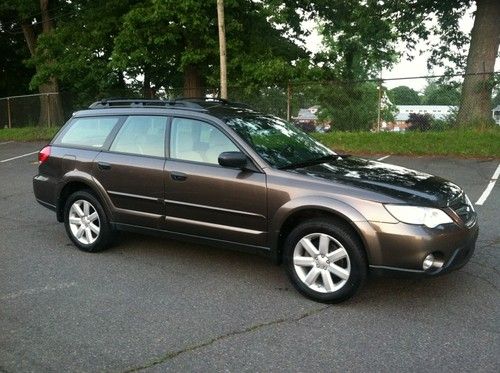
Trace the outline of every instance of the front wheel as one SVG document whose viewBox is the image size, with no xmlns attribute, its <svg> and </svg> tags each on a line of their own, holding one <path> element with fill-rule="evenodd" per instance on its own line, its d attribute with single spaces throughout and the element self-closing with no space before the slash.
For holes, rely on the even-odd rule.
<svg viewBox="0 0 500 373">
<path fill-rule="evenodd" d="M 64 210 L 64 223 L 67 234 L 72 241 L 80 250 L 88 252 L 96 252 L 104 250 L 108 246 L 111 236 L 111 231 L 107 217 L 101 204 L 94 195 L 86 191 L 78 191 L 69 196 L 66 202 Z"/>
<path fill-rule="evenodd" d="M 336 303 L 344 301 L 353 296 L 362 285 L 367 275 L 367 262 L 363 247 L 357 235 L 343 223 L 332 219 L 315 219 L 299 225 L 290 233 L 286 240 L 284 248 L 284 255 L 286 270 L 288 275 L 296 289 L 304 295 L 319 302 L 330 303 Z"/>
</svg>

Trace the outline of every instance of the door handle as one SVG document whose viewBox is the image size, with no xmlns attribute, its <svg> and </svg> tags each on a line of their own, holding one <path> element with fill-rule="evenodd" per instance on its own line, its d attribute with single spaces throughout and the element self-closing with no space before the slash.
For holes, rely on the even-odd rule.
<svg viewBox="0 0 500 373">
<path fill-rule="evenodd" d="M 187 175 L 183 173 L 174 171 L 170 173 L 171 178 L 175 181 L 185 181 L 187 179 Z"/>
<path fill-rule="evenodd" d="M 102 170 L 107 170 L 111 169 L 111 165 L 109 163 L 105 162 L 98 162 L 98 168 Z"/>
</svg>

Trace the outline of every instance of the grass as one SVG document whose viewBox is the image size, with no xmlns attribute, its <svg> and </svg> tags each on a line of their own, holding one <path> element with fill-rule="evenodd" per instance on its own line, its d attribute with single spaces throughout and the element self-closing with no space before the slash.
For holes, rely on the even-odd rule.
<svg viewBox="0 0 500 373">
<path fill-rule="evenodd" d="M 323 134 L 314 134 L 312 135 L 326 145 L 337 151 L 358 154 L 384 154 L 407 155 L 449 156 L 470 157 L 491 157 L 500 158 L 500 129 L 480 130 L 460 130 L 437 132 L 378 133 L 360 132 L 334 132 Z M 35 141 L 50 140 L 58 130 L 58 127 L 22 127 L 24 128 L 0 129 L 0 142 L 11 141 Z"/>
<path fill-rule="evenodd" d="M 25 142 L 30 141 L 35 141 L 50 140 L 56 133 L 59 129 L 59 127 L 22 127 L 20 128 L 6 128 L 0 129 L 0 142 L 11 141 L 21 141 Z"/>
<path fill-rule="evenodd" d="M 490 129 L 484 131 L 472 130 L 458 130 L 438 132 L 417 132 L 395 133 L 384 132 L 380 133 L 358 132 L 334 132 L 322 134 L 314 134 L 315 138 L 336 151 L 358 154 L 384 154 L 407 155 L 449 156 L 470 157 L 491 157 L 500 158 L 500 129 Z"/>
</svg>

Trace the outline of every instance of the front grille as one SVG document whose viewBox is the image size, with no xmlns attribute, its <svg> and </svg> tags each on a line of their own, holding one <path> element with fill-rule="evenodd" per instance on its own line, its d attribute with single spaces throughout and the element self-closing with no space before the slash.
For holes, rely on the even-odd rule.
<svg viewBox="0 0 500 373">
<path fill-rule="evenodd" d="M 469 203 L 464 192 L 461 195 L 449 203 L 449 207 L 455 211 L 455 212 L 462 220 L 467 226 L 470 226 L 474 223 L 476 215 L 473 208 Z"/>
</svg>

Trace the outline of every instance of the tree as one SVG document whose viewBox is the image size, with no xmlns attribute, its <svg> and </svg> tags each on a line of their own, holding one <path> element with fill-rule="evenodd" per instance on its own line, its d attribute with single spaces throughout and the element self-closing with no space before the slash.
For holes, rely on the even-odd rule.
<svg viewBox="0 0 500 373">
<path fill-rule="evenodd" d="M 0 9 L 0 49 L 2 52 L 2 57 L 0 60 L 0 97 L 16 95 L 22 95 L 28 91 L 31 78 L 34 74 L 34 70 L 23 63 L 23 60 L 28 59 L 30 55 L 25 42 L 22 32 L 18 32 L 17 14 L 11 10 L 7 11 Z"/>
<path fill-rule="evenodd" d="M 477 123 L 481 124 L 491 122 L 491 97 L 493 85 L 492 82 L 494 68 L 499 46 L 500 24 L 500 2 L 497 0 L 476 0 L 477 7 L 474 25 L 471 34 L 471 41 L 467 61 L 466 74 L 463 85 L 459 111 L 457 120 L 458 124 L 463 126 L 472 123 Z M 474 75 L 474 74 L 488 73 L 481 75 Z"/>
<path fill-rule="evenodd" d="M 46 52 L 42 55 L 33 60 L 37 67 L 37 73 L 33 81 L 44 81 L 50 76 L 55 76 L 66 91 L 70 93 L 76 107 L 87 105 L 91 101 L 99 98 L 108 97 L 139 96 L 142 88 L 132 84 L 127 85 L 122 70 L 111 65 L 114 42 L 123 24 L 123 17 L 139 0 L 108 0 L 104 2 L 97 0 L 72 0 L 70 8 L 65 10 L 64 17 L 59 17 L 56 29 L 50 34 L 40 39 L 39 43 Z M 146 88 L 145 97 L 149 93 Z"/>
<path fill-rule="evenodd" d="M 456 84 L 447 83 L 449 84 L 434 82 L 429 82 L 424 90 L 424 94 L 422 98 L 422 103 L 426 105 L 449 105 L 458 106 L 460 99 L 460 93 L 459 89 Z"/>
<path fill-rule="evenodd" d="M 320 19 L 326 23 L 325 32 L 334 43 L 333 50 L 336 64 L 330 65 L 340 72 L 358 57 L 364 65 L 364 72 L 372 73 L 382 63 L 390 64 L 394 60 L 391 55 L 395 41 L 403 41 L 406 46 L 405 56 L 410 57 L 415 51 L 418 41 L 427 40 L 431 54 L 429 65 L 447 67 L 447 72 L 466 71 L 462 92 L 460 116 L 458 120 L 461 125 L 466 125 L 475 121 L 490 121 L 491 95 L 493 84 L 492 74 L 498 50 L 500 29 L 500 2 L 496 0 L 476 0 L 477 9 L 473 29 L 470 37 L 460 30 L 460 21 L 473 4 L 473 0 L 442 1 L 428 0 L 414 0 L 410 1 L 390 0 L 382 2 L 371 0 L 364 2 L 352 0 L 343 1 L 337 0 L 287 0 L 288 5 L 302 8 L 304 12 Z M 469 45 L 469 54 L 466 60 L 463 52 Z M 353 47 L 360 41 L 357 48 Z M 473 75 L 479 73 L 483 75 Z"/>
<path fill-rule="evenodd" d="M 371 82 L 354 84 L 348 83 L 335 83 L 319 85 L 315 85 L 317 101 L 321 108 L 318 119 L 330 122 L 335 130 L 357 131 L 364 130 L 369 130 L 375 127 L 377 123 L 378 111 L 378 84 Z M 383 104 L 381 110 L 381 120 L 388 121 L 394 119 L 394 109 L 391 105 Z"/>
<path fill-rule="evenodd" d="M 115 40 L 112 65 L 133 77 L 144 74 L 158 87 L 177 87 L 184 84 L 184 95 L 190 97 L 204 96 L 206 86 L 218 86 L 219 80 L 218 68 L 219 64 L 216 0 L 205 1 L 187 0 L 181 2 L 154 0 L 139 3 L 124 16 L 124 25 Z M 227 53 L 232 57 L 228 62 L 228 74 L 233 77 L 232 84 L 238 84 L 262 82 L 271 85 L 278 80 L 285 81 L 293 69 L 291 63 L 297 59 L 307 57 L 306 53 L 291 40 L 285 36 L 286 30 L 280 30 L 267 20 L 271 17 L 270 10 L 262 3 L 248 0 L 242 1 L 225 1 L 225 17 L 227 41 Z"/>
<path fill-rule="evenodd" d="M 23 33 L 27 47 L 33 60 L 42 55 L 47 51 L 43 47 L 38 44 L 39 40 L 53 32 L 55 28 L 54 15 L 50 13 L 55 7 L 54 1 L 44 0 L 40 0 L 38 4 L 34 1 L 30 0 L 6 0 L 0 6 L 2 13 L 9 12 L 15 12 L 16 18 L 17 29 Z M 53 76 L 48 76 L 42 81 L 32 81 L 32 86 L 37 87 L 40 94 L 40 116 L 39 123 L 62 123 L 63 119 L 63 114 L 61 98 L 59 92 L 59 81 Z M 38 74 L 38 66 L 35 62 L 35 67 Z M 50 94 L 55 92 L 55 96 Z"/>
<path fill-rule="evenodd" d="M 388 67 L 396 61 L 395 43 L 398 35 L 394 32 L 392 21 L 385 13 L 383 4 L 375 2 L 343 1 L 333 0 L 335 1 L 315 1 L 313 7 L 318 14 L 323 18 L 320 29 L 323 36 L 326 49 L 318 58 L 318 62 L 322 63 L 324 67 L 332 71 L 332 77 L 344 80 L 364 79 L 378 76 L 381 67 Z"/>
<path fill-rule="evenodd" d="M 421 99 L 418 92 L 411 88 L 407 86 L 398 86 L 388 91 L 388 96 L 391 102 L 396 105 L 417 105 L 421 104 Z"/>
</svg>

